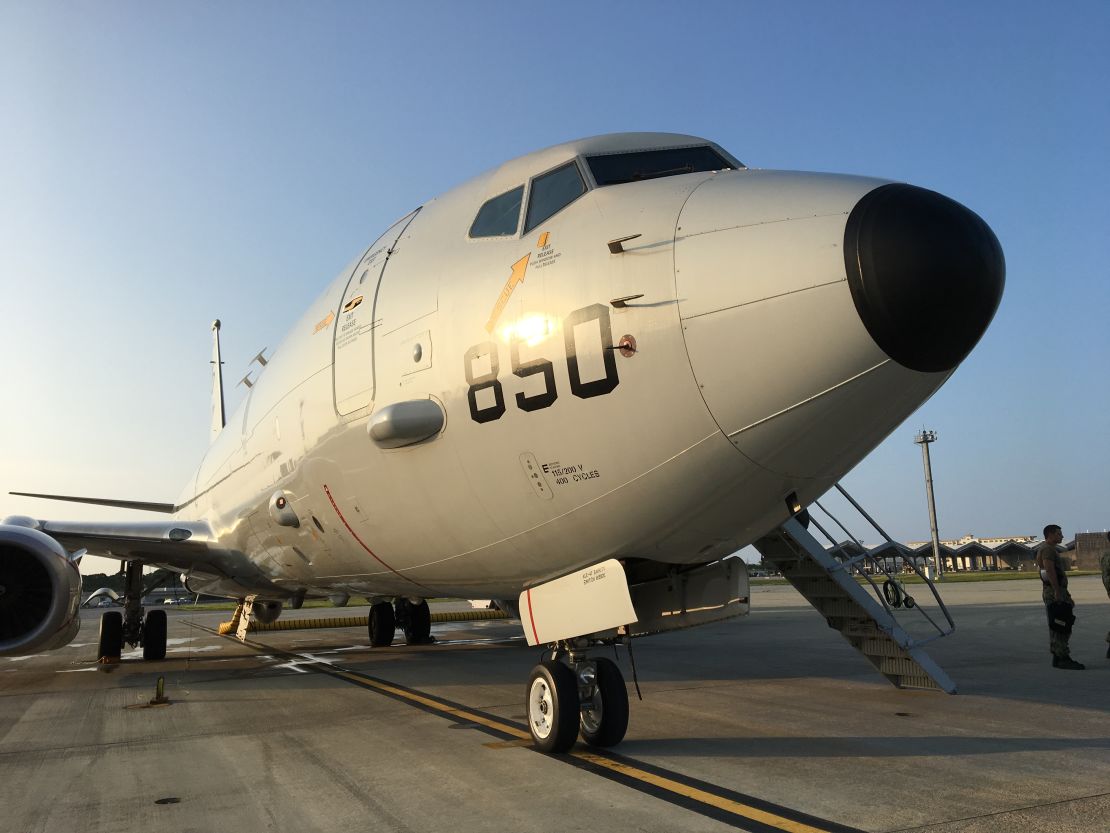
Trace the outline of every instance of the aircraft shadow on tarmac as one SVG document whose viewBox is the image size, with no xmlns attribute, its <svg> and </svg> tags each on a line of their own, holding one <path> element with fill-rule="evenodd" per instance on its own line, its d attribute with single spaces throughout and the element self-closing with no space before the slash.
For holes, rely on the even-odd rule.
<svg viewBox="0 0 1110 833">
<path fill-rule="evenodd" d="M 1110 749 L 1110 737 L 1089 738 L 953 737 L 930 736 L 760 737 L 713 737 L 656 739 L 648 740 L 629 738 L 622 743 L 620 752 L 627 756 L 650 755 L 705 757 L 727 757 L 772 758 L 795 757 L 804 759 L 841 757 L 857 759 L 863 757 L 891 758 L 906 757 L 954 757 L 1019 753 Z"/>
<path fill-rule="evenodd" d="M 966 607 L 956 610 L 957 634 L 928 648 L 957 681 L 961 693 L 947 706 L 941 693 L 898 690 L 886 683 L 836 632 L 824 627 L 818 615 L 809 609 L 763 608 L 740 623 L 724 623 L 634 641 L 637 674 L 646 698 L 661 703 L 681 689 L 703 689 L 747 682 L 787 692 L 797 690 L 800 679 L 813 696 L 850 697 L 863 710 L 895 711 L 897 706 L 936 698 L 939 709 L 955 707 L 966 698 L 1012 701 L 1104 712 L 1110 711 L 1110 662 L 1101 658 L 1106 623 L 1101 608 L 1085 603 L 1072 643 L 1074 653 L 1089 666 L 1086 672 L 1064 672 L 1049 667 L 1043 608 L 1038 602 Z M 314 686 L 319 683 L 282 652 L 312 657 L 418 689 L 519 685 L 520 674 L 540 658 L 540 650 L 524 645 L 516 622 L 492 622 L 433 628 L 440 643 L 430 646 L 405 646 L 400 637 L 393 647 L 370 649 L 359 629 L 252 634 L 258 653 L 274 655 L 258 666 L 258 654 L 240 657 L 250 666 L 229 673 L 226 656 L 214 667 L 205 662 L 219 658 L 213 653 L 167 657 L 166 666 L 181 667 L 181 660 L 192 660 L 196 672 L 234 678 L 296 674 L 304 680 L 293 684 Z M 617 654 L 634 697 L 628 652 L 622 648 Z"/>
</svg>

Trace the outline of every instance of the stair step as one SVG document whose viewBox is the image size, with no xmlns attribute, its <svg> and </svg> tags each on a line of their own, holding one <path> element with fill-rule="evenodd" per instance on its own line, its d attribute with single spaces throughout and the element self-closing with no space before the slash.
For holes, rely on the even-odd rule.
<svg viewBox="0 0 1110 833">
<path fill-rule="evenodd" d="M 880 672 L 886 674 L 895 674 L 904 677 L 909 677 L 921 675 L 922 671 L 919 665 L 911 658 L 907 656 L 905 657 L 883 657 L 879 665 Z"/>
<path fill-rule="evenodd" d="M 818 584 L 810 582 L 805 583 L 795 582 L 790 582 L 797 591 L 808 599 L 813 598 L 844 598 L 846 597 L 842 590 L 834 585 L 826 583 Z"/>
<path fill-rule="evenodd" d="M 878 625 L 871 625 L 870 628 L 838 628 L 848 641 L 855 644 L 855 640 L 875 639 L 890 638 L 889 634 L 885 633 L 880 629 Z"/>
<path fill-rule="evenodd" d="M 872 658 L 888 657 L 893 658 L 909 658 L 909 654 L 895 642 L 889 638 L 883 639 L 872 637 L 867 637 L 857 640 L 852 640 L 854 645 L 859 651 Z"/>
<path fill-rule="evenodd" d="M 852 570 L 843 568 L 800 523 L 792 519 L 784 524 L 777 533 L 755 543 L 765 560 L 779 569 L 804 598 L 824 616 L 829 626 L 839 631 L 882 675 L 898 687 L 938 689 L 955 692 L 955 686 L 939 667 L 920 649 L 911 649 L 913 641 L 875 594 L 874 585 L 858 582 Z M 877 576 L 873 580 L 880 581 L 885 577 Z"/>
<path fill-rule="evenodd" d="M 809 602 L 815 606 L 819 605 L 826 605 L 831 609 L 839 604 L 849 603 L 849 600 L 843 595 L 836 596 L 820 595 L 802 594 Z"/>
<path fill-rule="evenodd" d="M 794 580 L 803 580 L 826 579 L 829 575 L 828 571 L 798 568 L 792 569 L 785 567 L 780 567 L 780 572 L 789 579 Z"/>
<path fill-rule="evenodd" d="M 923 689 L 940 690 L 940 688 L 934 680 L 927 676 L 918 674 L 913 676 L 905 675 L 886 675 L 893 683 L 901 688 L 914 688 Z"/>
<path fill-rule="evenodd" d="M 848 600 L 843 599 L 841 600 L 824 600 L 819 603 L 813 603 L 816 608 L 827 616 L 863 618 L 863 609 L 857 604 Z"/>
</svg>

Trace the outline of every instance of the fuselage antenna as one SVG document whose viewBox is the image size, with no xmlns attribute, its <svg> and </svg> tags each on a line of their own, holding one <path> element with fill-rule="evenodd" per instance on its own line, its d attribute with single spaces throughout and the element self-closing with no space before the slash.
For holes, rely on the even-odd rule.
<svg viewBox="0 0 1110 833">
<path fill-rule="evenodd" d="M 212 323 L 213 343 L 212 363 L 213 375 L 211 429 L 211 438 L 214 440 L 222 430 L 226 423 L 222 375 L 222 365 L 219 334 L 221 323 L 218 319 Z"/>
</svg>

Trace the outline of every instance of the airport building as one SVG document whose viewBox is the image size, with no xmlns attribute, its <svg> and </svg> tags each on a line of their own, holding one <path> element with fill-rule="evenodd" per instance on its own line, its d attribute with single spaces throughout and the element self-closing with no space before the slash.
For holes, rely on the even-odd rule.
<svg viewBox="0 0 1110 833">
<path fill-rule="evenodd" d="M 1043 541 L 1036 535 L 988 537 L 983 538 L 970 533 L 958 539 L 940 540 L 939 547 L 945 570 L 953 572 L 995 570 L 1035 570 L 1034 562 L 1037 548 Z M 912 541 L 904 545 L 918 561 L 932 557 L 932 541 Z M 1070 549 L 1070 545 L 1065 544 L 1065 550 Z M 1075 564 L 1069 563 L 1069 568 L 1073 568 Z"/>
<path fill-rule="evenodd" d="M 1035 571 L 1036 550 L 1044 541 L 1036 535 L 991 537 L 983 538 L 970 534 L 958 539 L 941 540 L 938 545 L 945 572 L 992 571 L 1006 570 L 1021 571 Z M 1068 569 L 1099 570 L 1099 560 L 1104 552 L 1110 552 L 1110 540 L 1107 532 L 1087 532 L 1078 534 L 1074 540 L 1064 543 L 1059 549 Z M 881 561 L 884 567 L 896 571 L 900 570 L 905 563 L 902 557 L 911 559 L 922 569 L 933 561 L 932 541 L 912 541 L 904 543 L 885 542 L 867 550 L 873 557 Z M 852 541 L 837 544 L 833 551 L 838 558 L 846 560 L 862 554 L 864 550 Z"/>
</svg>

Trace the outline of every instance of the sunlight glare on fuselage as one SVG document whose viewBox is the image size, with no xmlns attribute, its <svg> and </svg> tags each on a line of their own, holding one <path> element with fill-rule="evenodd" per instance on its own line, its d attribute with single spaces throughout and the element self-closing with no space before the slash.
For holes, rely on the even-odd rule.
<svg viewBox="0 0 1110 833">
<path fill-rule="evenodd" d="M 529 347 L 534 347 L 553 334 L 557 327 L 557 321 L 541 314 L 528 314 L 520 317 L 516 322 L 508 324 L 501 328 L 500 334 L 506 343 L 511 343 L 514 339 L 524 343 Z"/>
</svg>

